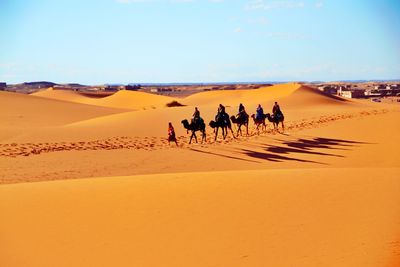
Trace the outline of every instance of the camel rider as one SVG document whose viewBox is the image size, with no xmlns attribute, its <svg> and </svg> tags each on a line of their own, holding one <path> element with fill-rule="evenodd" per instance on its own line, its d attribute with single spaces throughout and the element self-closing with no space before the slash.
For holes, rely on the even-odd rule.
<svg viewBox="0 0 400 267">
<path fill-rule="evenodd" d="M 195 109 L 195 110 L 193 114 L 192 122 L 196 124 L 196 123 L 200 122 L 200 112 L 196 106 Z"/>
<path fill-rule="evenodd" d="M 225 111 L 225 107 L 221 104 L 219 104 L 219 105 L 216 117 L 216 121 L 217 121 L 222 118 L 224 118 L 225 114 L 226 114 Z"/>
<path fill-rule="evenodd" d="M 259 104 L 256 111 L 256 119 L 258 120 L 262 120 L 264 117 L 264 113 L 263 109 L 260 104 Z"/>
<path fill-rule="evenodd" d="M 223 114 L 225 113 L 225 106 L 224 106 L 221 104 L 219 104 L 218 113 Z"/>
<path fill-rule="evenodd" d="M 281 111 L 280 107 L 276 101 L 273 107 L 272 112 L 272 113 L 274 117 L 274 118 L 278 118 L 278 119 L 284 114 Z"/>
<path fill-rule="evenodd" d="M 245 108 L 242 103 L 240 103 L 239 108 L 238 115 L 237 113 L 237 118 L 241 118 L 245 117 L 246 113 Z"/>
</svg>

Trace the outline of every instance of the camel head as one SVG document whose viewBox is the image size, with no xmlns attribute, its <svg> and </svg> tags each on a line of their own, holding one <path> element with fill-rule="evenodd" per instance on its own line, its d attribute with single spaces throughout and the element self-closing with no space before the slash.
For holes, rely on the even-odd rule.
<svg viewBox="0 0 400 267">
<path fill-rule="evenodd" d="M 186 130 L 187 129 L 189 128 L 189 123 L 187 119 L 182 120 L 181 122 Z"/>
</svg>

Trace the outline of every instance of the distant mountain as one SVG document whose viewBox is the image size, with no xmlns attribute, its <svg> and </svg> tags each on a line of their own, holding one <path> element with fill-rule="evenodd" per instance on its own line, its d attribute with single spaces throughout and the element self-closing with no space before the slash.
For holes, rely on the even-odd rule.
<svg viewBox="0 0 400 267">
<path fill-rule="evenodd" d="M 26 86 L 34 88 L 42 88 L 51 87 L 55 85 L 59 85 L 57 84 L 52 82 L 44 81 L 38 81 L 36 82 L 26 82 L 22 84 L 25 86 Z"/>
<path fill-rule="evenodd" d="M 86 87 L 88 86 L 77 83 L 70 83 L 66 84 L 63 84 L 63 85 L 71 87 Z"/>
</svg>

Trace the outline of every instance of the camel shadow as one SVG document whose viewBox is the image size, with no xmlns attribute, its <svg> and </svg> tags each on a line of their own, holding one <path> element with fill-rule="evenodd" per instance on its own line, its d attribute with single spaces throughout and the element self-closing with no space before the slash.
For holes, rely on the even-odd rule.
<svg viewBox="0 0 400 267">
<path fill-rule="evenodd" d="M 242 158 L 233 156 L 229 156 L 224 154 L 213 152 L 207 151 L 203 151 L 198 149 L 190 148 L 190 150 L 195 152 L 207 154 L 211 155 L 218 156 L 230 159 L 238 160 L 242 161 L 255 163 L 259 163 L 259 162 L 252 160 Z"/>
<path fill-rule="evenodd" d="M 324 165 L 329 165 L 322 162 L 312 160 L 302 159 L 290 156 L 288 155 L 297 154 L 301 154 L 334 157 L 343 158 L 345 156 L 326 152 L 320 150 L 348 150 L 358 145 L 367 144 L 369 143 L 354 141 L 316 137 L 314 138 L 301 138 L 294 141 L 285 141 L 281 140 L 282 145 L 273 145 L 275 146 L 266 145 L 261 147 L 264 152 L 255 151 L 246 149 L 242 149 L 241 152 L 250 157 L 274 162 L 295 161 L 300 162 L 321 164 Z"/>
<path fill-rule="evenodd" d="M 273 162 L 295 161 L 299 162 L 308 163 L 324 164 L 325 163 L 310 160 L 306 160 L 292 157 L 283 156 L 272 153 L 259 152 L 243 149 L 242 152 L 243 153 L 248 156 L 254 158 L 266 160 Z"/>
<path fill-rule="evenodd" d="M 298 141 L 287 142 L 283 142 L 283 144 L 288 145 L 286 146 L 305 150 L 309 150 L 315 148 L 329 149 L 344 150 L 349 150 L 347 149 L 356 145 L 364 144 L 368 144 L 369 143 L 347 140 L 326 138 L 316 137 L 317 138 L 306 139 L 302 138 L 297 140 Z"/>
</svg>

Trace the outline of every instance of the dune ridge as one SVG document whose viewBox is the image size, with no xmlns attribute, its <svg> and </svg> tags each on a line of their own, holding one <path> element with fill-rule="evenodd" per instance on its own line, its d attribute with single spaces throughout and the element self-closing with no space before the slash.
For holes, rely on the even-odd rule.
<svg viewBox="0 0 400 267">
<path fill-rule="evenodd" d="M 34 93 L 33 95 L 45 98 L 55 99 L 70 102 L 74 102 L 98 106 L 105 107 L 123 109 L 138 110 L 160 108 L 165 107 L 167 104 L 177 99 L 171 97 L 148 93 L 144 92 L 124 90 L 119 91 L 109 96 L 98 98 L 93 98 L 81 95 L 77 92 L 70 91 L 64 90 L 55 90 L 52 88 L 48 88 L 48 89 Z"/>
<path fill-rule="evenodd" d="M 48 127 L 56 127 L 71 123 L 101 116 L 125 112 L 126 110 L 120 109 L 94 106 L 78 103 L 69 102 L 55 99 L 51 99 L 34 96 L 8 92 L 0 91 L 0 110 L 1 114 L 0 135 L 0 141 L 5 139 L 12 138 L 21 134 L 29 132 L 33 130 L 44 130 Z"/>
<path fill-rule="evenodd" d="M 69 90 L 55 90 L 55 89 L 51 87 L 34 93 L 31 94 L 31 95 L 45 98 L 54 99 L 70 102 L 74 102 L 84 104 L 88 104 L 93 105 L 95 102 L 93 98 L 87 97 L 82 95 L 77 92 Z"/>
</svg>

